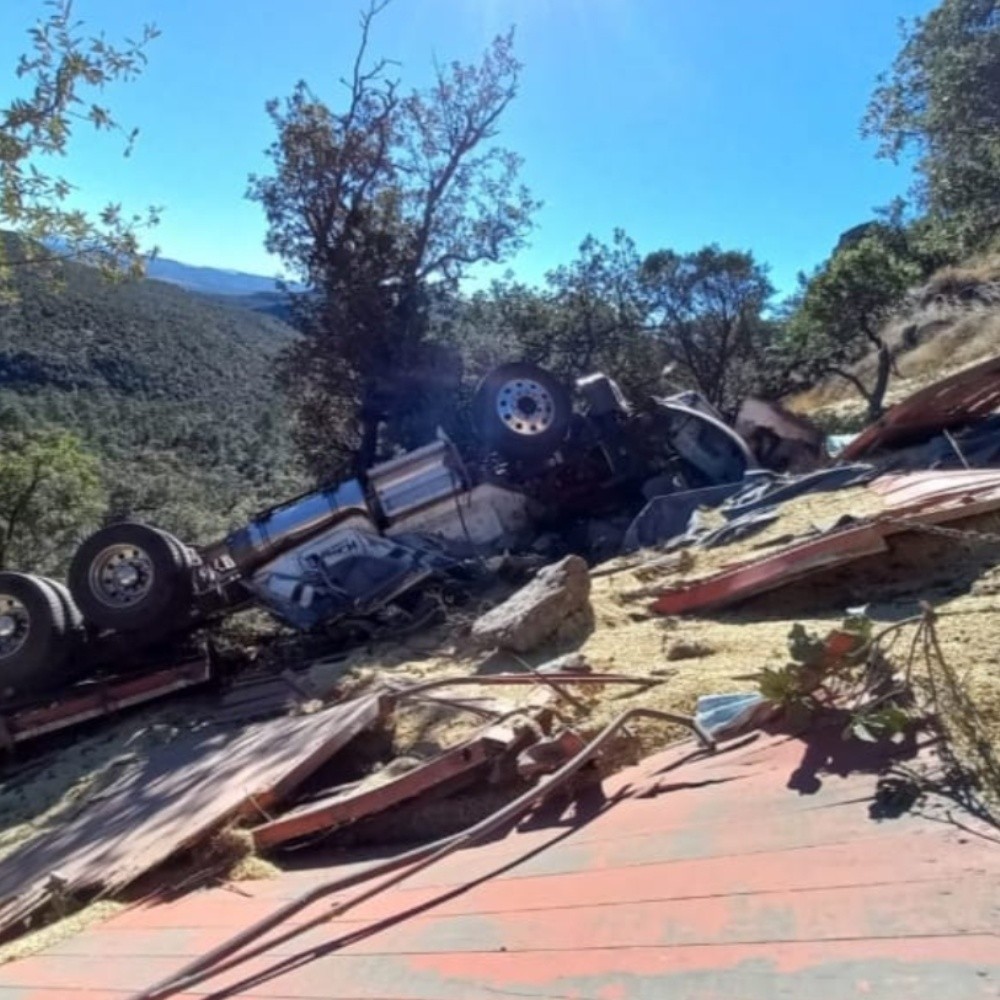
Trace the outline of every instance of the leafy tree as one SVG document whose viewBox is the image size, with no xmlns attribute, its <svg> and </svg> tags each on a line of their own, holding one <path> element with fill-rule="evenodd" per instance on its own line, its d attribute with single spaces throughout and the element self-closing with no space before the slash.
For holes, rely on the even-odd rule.
<svg viewBox="0 0 1000 1000">
<path fill-rule="evenodd" d="M 478 263 L 500 261 L 522 244 L 535 203 L 517 180 L 520 160 L 513 152 L 493 145 L 501 116 L 516 94 L 520 66 L 514 56 L 512 33 L 495 39 L 478 64 L 439 66 L 431 88 L 402 95 L 384 60 L 365 68 L 371 24 L 388 0 L 374 0 L 361 17 L 361 39 L 342 108 L 328 105 L 303 82 L 285 102 L 271 101 L 267 107 L 278 136 L 270 151 L 275 171 L 269 176 L 251 178 L 249 196 L 262 205 L 269 225 L 267 244 L 311 291 L 295 296 L 296 323 L 306 336 L 290 348 L 283 369 L 284 381 L 296 402 L 298 441 L 314 472 L 327 476 L 348 462 L 366 468 L 381 450 L 401 441 L 401 431 L 430 400 L 456 381 L 459 364 L 428 337 L 434 303 Z"/>
<path fill-rule="evenodd" d="M 648 255 L 642 264 L 641 277 L 651 303 L 651 316 L 670 358 L 710 402 L 730 414 L 756 379 L 769 329 L 762 316 L 774 292 L 765 266 L 756 261 L 751 253 L 721 249 L 716 245 L 710 245 L 688 255 L 665 249 Z"/>
<path fill-rule="evenodd" d="M 97 459 L 82 448 L 79 438 L 63 430 L 27 431 L 8 413 L 0 414 L 0 569 L 14 568 L 25 571 L 55 569 L 65 559 L 71 547 L 86 531 L 95 527 L 103 507 L 104 496 Z"/>
<path fill-rule="evenodd" d="M 100 35 L 89 36 L 73 15 L 72 0 L 46 0 L 47 15 L 30 29 L 31 50 L 19 59 L 15 74 L 25 85 L 25 93 L 0 106 L 0 228 L 15 229 L 38 240 L 57 241 L 61 248 L 55 256 L 77 256 L 103 265 L 110 272 L 142 270 L 137 233 L 143 226 L 155 224 L 158 211 L 151 209 L 145 216 L 127 215 L 119 204 L 109 204 L 94 218 L 66 206 L 74 187 L 64 176 L 42 170 L 39 163 L 66 155 L 75 128 L 83 123 L 103 132 L 115 132 L 125 135 L 127 156 L 138 130 L 125 131 L 105 104 L 99 103 L 102 92 L 115 82 L 133 80 L 146 64 L 146 46 L 158 35 L 154 26 L 145 27 L 138 41 L 115 45 Z M 23 258 L 7 258 L 0 246 L 0 283 L 13 265 L 49 260 L 53 253 L 37 246 Z"/>
<path fill-rule="evenodd" d="M 1000 222 L 1000 8 L 995 0 L 944 0 L 933 12 L 903 25 L 903 45 L 890 72 L 881 77 L 863 124 L 863 132 L 880 140 L 879 154 L 897 160 L 906 151 L 917 153 L 918 202 L 968 250 L 995 236 Z"/>
<path fill-rule="evenodd" d="M 663 362 L 658 363 L 658 344 L 645 330 L 649 306 L 640 278 L 640 258 L 631 237 L 618 228 L 608 244 L 589 234 L 582 242 L 574 260 L 547 273 L 543 289 L 532 292 L 514 284 L 500 300 L 508 331 L 518 346 L 516 354 L 552 370 L 568 381 L 599 369 L 617 378 L 627 390 L 641 395 L 655 386 Z"/>
<path fill-rule="evenodd" d="M 655 385 L 661 365 L 657 364 L 657 343 L 645 330 L 649 312 L 649 300 L 640 278 L 641 260 L 634 243 L 623 230 L 617 229 L 609 245 L 589 236 L 581 243 L 576 260 L 549 273 L 545 281 L 555 312 L 554 330 L 549 338 L 548 355 L 539 359 L 566 371 L 574 377 L 599 369 L 607 371 L 635 392 L 647 391 Z"/>
<path fill-rule="evenodd" d="M 877 235 L 870 235 L 844 246 L 804 285 L 799 306 L 788 322 L 787 336 L 790 348 L 807 376 L 814 379 L 827 374 L 834 374 L 850 382 L 866 401 L 870 421 L 881 415 L 893 363 L 892 349 L 883 335 L 883 327 L 908 290 L 921 276 L 919 266 Z M 871 349 L 875 352 L 877 362 L 874 382 L 869 386 L 848 367 Z"/>
</svg>

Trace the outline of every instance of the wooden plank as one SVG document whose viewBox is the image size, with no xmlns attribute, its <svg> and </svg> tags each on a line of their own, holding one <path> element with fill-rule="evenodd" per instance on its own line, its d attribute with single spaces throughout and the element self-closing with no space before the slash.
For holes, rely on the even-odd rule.
<svg viewBox="0 0 1000 1000">
<path fill-rule="evenodd" d="M 342 795 L 330 796 L 320 801 L 292 811 L 271 822 L 258 826 L 251 831 L 257 848 L 266 849 L 288 841 L 353 822 L 382 811 L 463 775 L 473 776 L 479 767 L 503 751 L 505 745 L 487 736 L 482 736 L 440 755 L 384 784 Z"/>
<path fill-rule="evenodd" d="M 150 753 L 110 794 L 86 807 L 72 823 L 43 834 L 0 861 L 0 933 L 35 911 L 49 899 L 47 881 L 56 870 L 70 892 L 95 887 L 118 889 L 242 811 L 261 806 L 267 808 L 282 799 L 354 737 L 380 719 L 386 705 L 378 695 L 367 695 L 316 714 L 282 718 L 240 729 L 211 726 L 189 732 Z"/>
</svg>

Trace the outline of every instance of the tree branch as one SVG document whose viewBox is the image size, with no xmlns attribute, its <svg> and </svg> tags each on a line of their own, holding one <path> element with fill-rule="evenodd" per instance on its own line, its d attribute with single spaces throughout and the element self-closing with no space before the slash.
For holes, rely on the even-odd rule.
<svg viewBox="0 0 1000 1000">
<path fill-rule="evenodd" d="M 839 367 L 830 366 L 827 370 L 831 373 L 844 379 L 853 385 L 861 394 L 867 403 L 871 403 L 873 399 L 872 393 L 866 387 L 859 377 L 848 371 Z"/>
</svg>

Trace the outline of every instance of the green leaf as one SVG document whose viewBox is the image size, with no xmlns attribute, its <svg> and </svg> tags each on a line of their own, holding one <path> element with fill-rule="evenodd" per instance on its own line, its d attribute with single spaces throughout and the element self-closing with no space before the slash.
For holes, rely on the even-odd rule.
<svg viewBox="0 0 1000 1000">
<path fill-rule="evenodd" d="M 877 742 L 877 738 L 868 727 L 864 721 L 858 719 L 853 722 L 851 729 L 853 735 L 857 738 L 866 742 L 874 743 Z"/>
</svg>

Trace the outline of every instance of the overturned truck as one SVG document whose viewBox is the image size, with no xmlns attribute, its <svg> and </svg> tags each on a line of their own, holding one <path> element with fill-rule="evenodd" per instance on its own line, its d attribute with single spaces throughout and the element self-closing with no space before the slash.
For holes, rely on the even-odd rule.
<svg viewBox="0 0 1000 1000">
<path fill-rule="evenodd" d="M 474 566 L 483 553 L 534 538 L 540 526 L 573 517 L 637 510 L 651 496 L 740 480 L 757 463 L 748 446 L 696 392 L 683 393 L 633 406 L 612 379 L 600 373 L 579 379 L 572 394 L 550 373 L 526 363 L 511 363 L 487 375 L 474 400 L 475 425 L 483 444 L 482 458 L 471 464 L 444 438 L 372 468 L 362 477 L 326 486 L 263 511 L 221 540 L 197 547 L 153 526 L 130 522 L 111 524 L 85 539 L 72 558 L 66 585 L 41 576 L 0 572 L 0 690 L 7 699 L 56 693 L 105 665 L 140 661 L 142 651 L 250 604 L 261 606 L 289 625 L 304 630 L 385 612 L 410 600 L 427 580 Z"/>
</svg>

